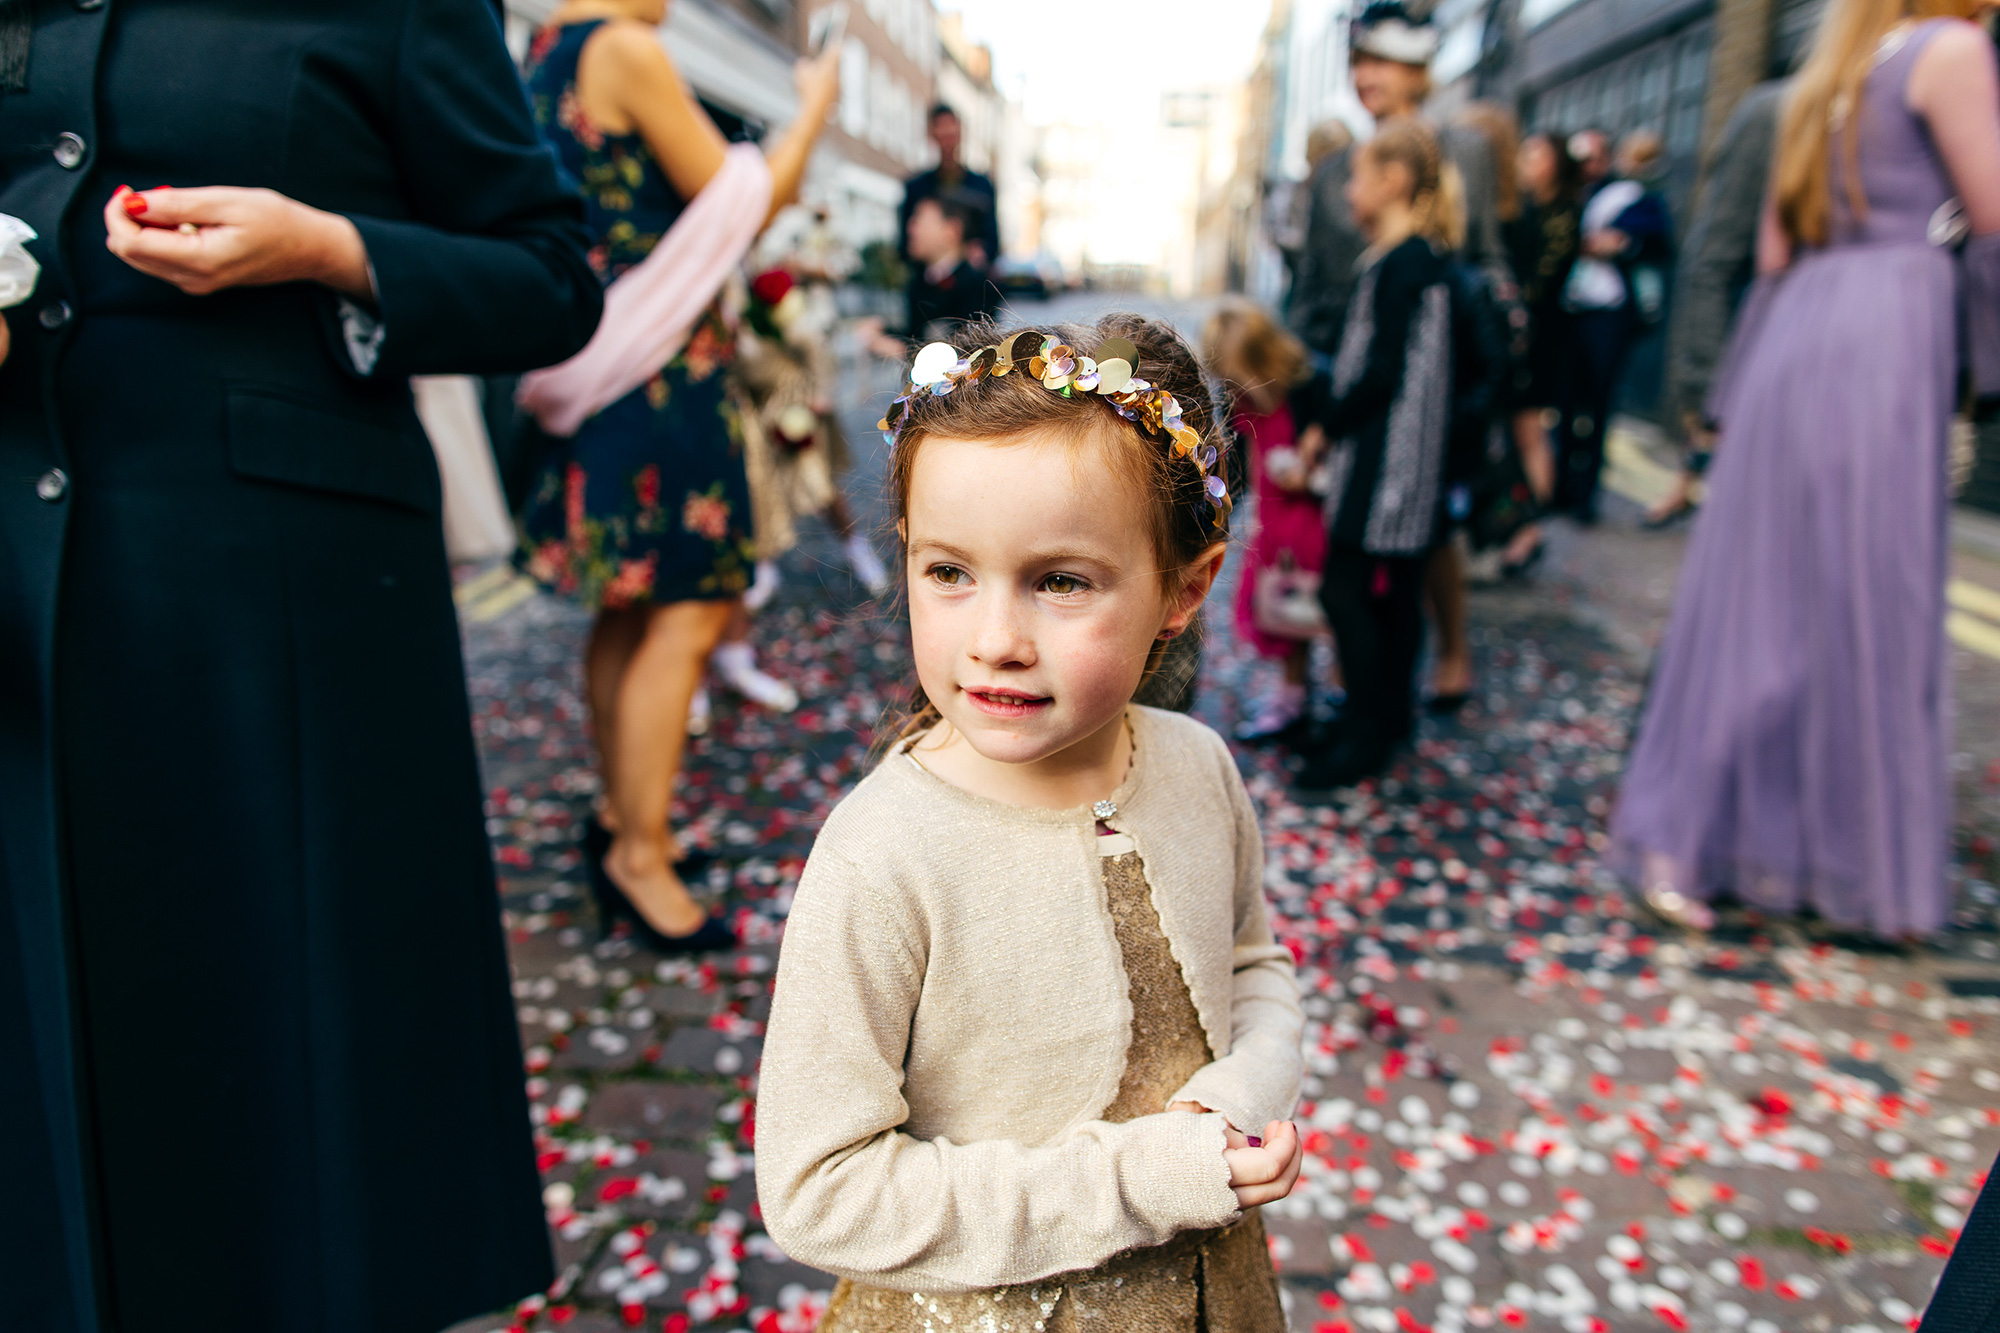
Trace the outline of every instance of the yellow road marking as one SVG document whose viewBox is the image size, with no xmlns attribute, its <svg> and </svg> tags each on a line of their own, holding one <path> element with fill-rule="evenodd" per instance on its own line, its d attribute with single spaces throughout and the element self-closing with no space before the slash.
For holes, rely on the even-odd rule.
<svg viewBox="0 0 2000 1333">
<path fill-rule="evenodd" d="M 513 578 L 471 604 L 462 606 L 465 618 L 474 622 L 485 622 L 494 620 L 533 596 L 538 586 L 531 580 L 510 570 Z"/>
<path fill-rule="evenodd" d="M 1960 610 L 2000 623 L 2000 593 L 1964 579 L 1953 578 L 1947 585 L 1947 599 L 1950 605 Z"/>
<path fill-rule="evenodd" d="M 1677 472 L 1652 460 L 1628 432 L 1614 429 L 1607 438 L 1605 466 L 1601 484 L 1607 489 L 1648 508 L 1661 502 L 1670 494 L 1677 480 Z"/>
<path fill-rule="evenodd" d="M 1952 611 L 1947 615 L 1946 628 L 1952 640 L 1959 645 L 1994 659 L 2000 659 L 2000 628 L 1961 611 Z"/>
<path fill-rule="evenodd" d="M 454 590 L 454 600 L 461 606 L 465 606 L 512 582 L 518 575 L 509 563 L 501 561 L 486 570 L 458 585 Z"/>
</svg>

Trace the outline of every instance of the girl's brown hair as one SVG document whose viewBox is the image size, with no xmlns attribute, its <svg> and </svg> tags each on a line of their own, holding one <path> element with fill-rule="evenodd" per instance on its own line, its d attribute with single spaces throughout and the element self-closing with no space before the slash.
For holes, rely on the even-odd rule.
<svg viewBox="0 0 2000 1333">
<path fill-rule="evenodd" d="M 1262 307 L 1239 296 L 1225 299 L 1206 323 L 1203 334 L 1202 351 L 1210 372 L 1261 411 L 1272 411 L 1288 392 L 1306 379 L 1311 367 L 1305 347 Z"/>
<path fill-rule="evenodd" d="M 1361 151 L 1377 166 L 1398 165 L 1408 171 L 1412 184 L 1411 203 L 1418 233 L 1444 251 L 1457 251 L 1463 243 L 1465 228 L 1462 185 L 1456 169 L 1444 161 L 1438 138 L 1428 125 L 1414 118 L 1402 118 L 1385 123 Z"/>
<path fill-rule="evenodd" d="M 1783 231 L 1793 243 L 1821 247 L 1831 238 L 1835 135 L 1839 135 L 1840 173 L 1850 210 L 1857 220 L 1866 216 L 1867 206 L 1859 168 L 1859 111 L 1862 92 L 1882 39 L 1900 22 L 1939 17 L 1970 18 L 1980 7 L 1976 0 L 1831 0 L 1824 13 L 1809 57 L 1794 79 L 1783 110 L 1774 174 L 1776 210 Z"/>
<path fill-rule="evenodd" d="M 948 395 L 922 395 L 912 400 L 894 444 L 885 482 L 899 533 L 907 535 L 908 508 L 916 459 L 929 436 L 1000 443 L 1031 432 L 1051 433 L 1073 445 L 1099 444 L 1111 475 L 1140 488 L 1148 498 L 1149 537 L 1159 561 L 1162 583 L 1169 599 L 1180 596 L 1202 556 L 1227 536 L 1209 517 L 1216 512 L 1206 498 L 1203 479 L 1194 462 L 1120 417 L 1108 399 L 1093 393 L 1062 394 L 1045 388 L 1022 367 L 1011 373 L 960 384 Z M 1226 459 L 1231 442 L 1196 355 L 1172 327 L 1134 314 L 1113 312 L 1092 325 L 970 326 L 954 340 L 962 354 L 986 346 L 1009 346 L 1019 334 L 1038 328 L 1087 357 L 1111 338 L 1125 339 L 1139 351 L 1135 375 L 1172 394 L 1179 404 L 1183 423 L 1219 454 L 1212 475 L 1231 476 Z M 884 742 L 893 745 L 934 725 L 941 716 L 916 682 L 906 711 L 891 723 Z M 1158 668 L 1165 644 L 1157 642 L 1148 656 L 1147 675 Z"/>
</svg>

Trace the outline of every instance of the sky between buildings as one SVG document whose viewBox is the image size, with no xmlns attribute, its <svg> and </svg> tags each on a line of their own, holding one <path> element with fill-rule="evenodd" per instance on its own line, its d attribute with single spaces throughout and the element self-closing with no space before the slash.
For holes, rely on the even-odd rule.
<svg viewBox="0 0 2000 1333">
<path fill-rule="evenodd" d="M 993 50 L 996 85 L 1019 102 L 1029 125 L 1057 128 L 1044 136 L 1045 159 L 1068 159 L 1069 180 L 1049 179 L 1043 196 L 1049 207 L 1043 242 L 1070 265 L 1083 253 L 1094 263 L 1131 264 L 1173 273 L 1185 266 L 1198 174 L 1227 175 L 1229 164 L 1207 151 L 1194 155 L 1188 134 L 1162 125 L 1166 94 L 1240 84 L 1252 72 L 1270 0 L 1060 0 L 1025 5 L 1018 0 L 944 0 L 941 7 L 962 12 L 968 38 Z M 1101 169 L 1077 171 L 1079 156 L 1101 160 Z"/>
</svg>

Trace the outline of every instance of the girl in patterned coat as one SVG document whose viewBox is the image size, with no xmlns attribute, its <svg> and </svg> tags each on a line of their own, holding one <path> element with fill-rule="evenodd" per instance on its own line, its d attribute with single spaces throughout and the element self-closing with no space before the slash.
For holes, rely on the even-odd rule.
<svg viewBox="0 0 2000 1333">
<path fill-rule="evenodd" d="M 1421 592 L 1425 559 L 1443 533 L 1440 518 L 1452 406 L 1452 285 L 1447 256 L 1458 244 L 1463 219 L 1433 131 L 1417 120 L 1388 122 L 1358 154 L 1347 192 L 1356 219 L 1371 240 L 1348 312 L 1327 395 L 1311 412 L 1306 449 L 1326 456 L 1334 480 L 1326 502 L 1327 546 L 1322 562 L 1321 598 L 1335 641 L 1348 699 L 1324 748 L 1309 756 L 1298 783 L 1308 791 L 1342 787 L 1380 772 L 1414 727 L 1415 673 L 1422 636 Z"/>
</svg>

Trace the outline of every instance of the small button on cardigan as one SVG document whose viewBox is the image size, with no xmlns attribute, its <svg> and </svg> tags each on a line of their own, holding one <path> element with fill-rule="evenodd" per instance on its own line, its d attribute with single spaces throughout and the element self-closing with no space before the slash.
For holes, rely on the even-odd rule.
<svg viewBox="0 0 2000 1333">
<path fill-rule="evenodd" d="M 1175 1094 L 1217 1114 L 1159 1113 L 1113 1125 L 1098 1118 L 1118 1091 L 1133 1017 L 1089 808 L 1044 811 L 975 797 L 925 771 L 905 753 L 892 753 L 833 812 L 804 870 L 787 926 L 760 1078 L 756 1175 L 766 1227 L 793 1259 L 881 1287 L 943 1292 L 1011 1285 L 1096 1265 L 1124 1249 L 1162 1243 L 1183 1230 L 1223 1225 L 1239 1215 L 1223 1157 L 1223 1119 L 1252 1134 L 1292 1112 L 1300 1082 L 1302 1017 L 1291 957 L 1273 938 L 1262 888 L 1263 850 L 1250 801 L 1227 748 L 1209 728 L 1182 716 L 1134 706 L 1134 761 L 1109 824 L 1131 837 L 1145 866 L 1156 908 L 1215 1058 Z"/>
</svg>

